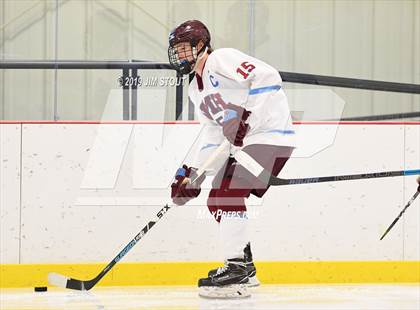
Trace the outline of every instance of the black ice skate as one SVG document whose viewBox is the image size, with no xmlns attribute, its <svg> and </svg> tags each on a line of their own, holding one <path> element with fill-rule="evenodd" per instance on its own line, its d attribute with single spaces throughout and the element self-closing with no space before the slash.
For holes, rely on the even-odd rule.
<svg viewBox="0 0 420 310">
<path fill-rule="evenodd" d="M 249 286 L 247 287 L 255 287 L 260 285 L 260 283 L 256 276 L 256 268 L 253 262 L 253 259 L 250 244 L 249 242 L 244 249 L 244 254 L 249 281 L 247 285 Z M 220 269 L 224 268 L 225 267 L 218 267 L 220 268 L 213 269 L 208 272 L 209 277 L 216 274 Z"/>
<path fill-rule="evenodd" d="M 198 283 L 200 296 L 210 298 L 240 298 L 249 297 L 250 295 L 247 289 L 247 284 L 249 282 L 245 259 L 236 258 L 227 260 L 224 267 L 218 268 L 217 272 L 207 278 L 199 279 Z"/>
</svg>

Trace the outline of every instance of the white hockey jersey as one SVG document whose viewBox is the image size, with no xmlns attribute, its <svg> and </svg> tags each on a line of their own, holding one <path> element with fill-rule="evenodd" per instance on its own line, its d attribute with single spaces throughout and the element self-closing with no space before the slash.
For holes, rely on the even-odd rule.
<svg viewBox="0 0 420 310">
<path fill-rule="evenodd" d="M 222 48 L 214 51 L 207 58 L 201 77 L 197 75 L 191 82 L 189 88 L 189 96 L 195 107 L 200 123 L 204 125 L 202 135 L 200 139 L 201 143 L 199 154 L 194 163 L 194 167 L 200 167 L 205 160 L 225 138 L 222 129 L 225 105 L 229 103 L 240 106 L 251 112 L 247 122 L 251 127 L 244 139 L 244 147 L 251 144 L 264 144 L 295 147 L 296 134 L 293 126 L 287 99 L 282 87 L 282 80 L 277 70 L 262 61 L 231 48 Z M 229 151 L 233 153 L 241 148 L 232 147 Z M 226 159 L 230 153 L 225 153 Z M 220 163 L 225 162 L 221 158 Z M 219 167 L 213 167 L 214 171 Z"/>
</svg>

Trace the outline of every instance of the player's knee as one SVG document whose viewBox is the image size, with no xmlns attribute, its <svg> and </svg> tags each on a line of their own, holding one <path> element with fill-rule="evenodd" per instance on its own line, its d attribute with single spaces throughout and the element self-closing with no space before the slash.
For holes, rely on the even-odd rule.
<svg viewBox="0 0 420 310">
<path fill-rule="evenodd" d="M 245 201 L 245 197 L 244 193 L 236 191 L 228 190 L 216 189 L 212 189 L 209 194 L 207 202 L 208 208 L 210 212 L 216 221 L 220 222 L 221 219 L 226 216 L 232 216 L 232 213 L 246 211 Z"/>
<path fill-rule="evenodd" d="M 221 212 L 221 211 L 219 208 L 218 199 L 218 190 L 216 189 L 211 189 L 207 201 L 207 205 L 210 212 L 217 222 L 220 222 L 221 215 L 217 214 Z"/>
</svg>

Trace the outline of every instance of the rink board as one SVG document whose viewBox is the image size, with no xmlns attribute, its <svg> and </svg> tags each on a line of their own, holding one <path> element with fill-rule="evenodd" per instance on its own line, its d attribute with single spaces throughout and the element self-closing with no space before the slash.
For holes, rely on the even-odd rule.
<svg viewBox="0 0 420 310">
<path fill-rule="evenodd" d="M 101 264 L 83 265 L 92 262 L 108 262 L 150 220 L 169 198 L 169 187 L 175 168 L 181 164 L 200 130 L 195 123 L 136 123 L 40 122 L 22 123 L 0 124 L 0 230 L 0 259 L 2 271 L 0 286 L 26 286 L 25 276 L 33 272 L 36 279 L 42 279 L 48 270 L 71 274 L 81 267 L 88 268 L 81 276 L 89 278 L 101 269 Z M 379 243 L 379 237 L 415 191 L 415 176 L 389 178 L 271 188 L 263 199 L 249 199 L 248 208 L 255 216 L 250 218 L 254 258 L 260 262 L 260 277 L 269 283 L 351 282 L 419 282 L 420 248 L 419 199 L 414 203 L 386 238 Z M 331 131 L 333 124 L 311 123 L 298 125 L 307 134 L 307 150 L 315 151 L 319 142 L 326 143 L 325 137 L 333 137 L 333 142 L 308 157 L 292 158 L 280 176 L 287 178 L 415 169 L 420 168 L 420 123 L 341 123 L 337 131 Z M 176 282 L 178 274 L 165 274 L 163 265 L 185 271 L 194 270 L 180 280 L 190 284 L 224 259 L 218 249 L 216 223 L 208 215 L 205 203 L 210 183 L 206 181 L 202 194 L 185 207 L 173 208 L 122 261 L 120 268 L 127 270 L 125 280 L 112 272 L 103 283 L 118 277 L 118 283 L 153 284 L 144 277 L 132 283 L 128 275 L 138 272 L 153 276 L 160 283 L 185 284 Z M 381 266 L 377 272 L 364 271 L 374 266 Z M 60 270 L 50 270 L 57 262 Z"/>
</svg>

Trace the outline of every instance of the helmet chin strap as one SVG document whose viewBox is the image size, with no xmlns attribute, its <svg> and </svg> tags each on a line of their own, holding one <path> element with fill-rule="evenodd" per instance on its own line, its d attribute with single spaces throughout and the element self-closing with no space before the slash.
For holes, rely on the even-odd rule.
<svg viewBox="0 0 420 310">
<path fill-rule="evenodd" d="M 199 60 L 204 57 L 204 56 L 206 53 L 208 49 L 208 47 L 206 46 L 204 51 L 200 53 L 200 56 L 198 56 L 197 60 Z"/>
<path fill-rule="evenodd" d="M 198 57 L 196 57 L 196 58 L 192 67 L 191 68 L 191 72 L 190 72 L 191 74 L 194 70 L 198 62 L 198 61 L 202 59 L 206 53 L 208 49 L 208 48 L 206 45 L 205 48 L 203 52 L 200 52 Z M 193 47 L 193 54 L 196 54 L 196 49 L 197 48 Z"/>
</svg>

